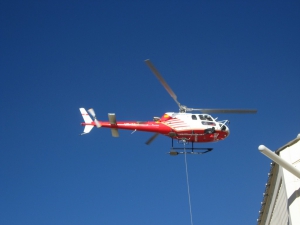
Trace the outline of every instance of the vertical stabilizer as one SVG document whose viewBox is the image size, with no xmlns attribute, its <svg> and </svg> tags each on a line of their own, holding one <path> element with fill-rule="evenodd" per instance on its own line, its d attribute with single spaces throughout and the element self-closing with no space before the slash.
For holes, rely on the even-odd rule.
<svg viewBox="0 0 300 225">
<path fill-rule="evenodd" d="M 94 126 L 95 125 L 91 125 L 92 121 L 93 122 L 91 118 L 87 112 L 84 108 L 80 108 L 80 111 L 84 120 L 85 123 L 90 123 L 90 125 L 85 125 L 85 127 L 83 133 L 80 135 L 82 135 L 86 134 L 90 132 Z"/>
<path fill-rule="evenodd" d="M 80 111 L 85 122 L 86 123 L 92 123 L 92 119 L 91 118 L 85 109 L 86 108 L 80 108 Z"/>
</svg>

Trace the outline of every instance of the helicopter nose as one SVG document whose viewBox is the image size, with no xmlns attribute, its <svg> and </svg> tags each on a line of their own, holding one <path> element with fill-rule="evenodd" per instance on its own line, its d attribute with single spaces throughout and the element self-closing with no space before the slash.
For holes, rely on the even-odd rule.
<svg viewBox="0 0 300 225">
<path fill-rule="evenodd" d="M 230 132 L 229 127 L 223 124 L 220 124 L 220 129 L 223 133 L 224 132 L 228 134 L 225 136 L 229 136 Z"/>
<path fill-rule="evenodd" d="M 226 125 L 222 125 L 221 128 L 222 131 L 228 130 L 228 127 Z"/>
</svg>

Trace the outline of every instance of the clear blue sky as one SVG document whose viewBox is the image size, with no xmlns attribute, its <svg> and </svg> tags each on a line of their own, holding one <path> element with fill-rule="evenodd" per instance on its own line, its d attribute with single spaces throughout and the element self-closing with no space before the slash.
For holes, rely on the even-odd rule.
<svg viewBox="0 0 300 225">
<path fill-rule="evenodd" d="M 99 120 L 107 120 L 107 113 L 115 112 L 118 120 L 149 120 L 166 112 L 178 110 L 177 106 L 147 67 L 143 61 L 150 58 L 177 95 L 181 103 L 193 108 L 257 108 L 257 115 L 213 115 L 231 121 L 231 135 L 225 141 L 202 146 L 215 148 L 213 152 L 202 156 L 187 156 L 194 224 L 255 224 L 271 162 L 256 149 L 261 143 L 275 150 L 296 137 L 300 130 L 299 84 L 300 80 L 300 1 L 295 1 L 187 1 L 11 1 L 0 2 L 0 74 L 1 112 L 0 167 L 0 225 L 42 225 L 151 224 L 190 224 L 184 161 L 184 156 L 171 157 L 165 153 L 169 151 L 171 142 L 169 138 L 160 136 L 148 147 L 144 143 L 152 134 L 139 132 L 120 131 L 120 138 L 113 138 L 108 129 L 95 129 L 87 136 L 78 136 L 83 130 L 79 107 L 94 108 Z"/>
</svg>

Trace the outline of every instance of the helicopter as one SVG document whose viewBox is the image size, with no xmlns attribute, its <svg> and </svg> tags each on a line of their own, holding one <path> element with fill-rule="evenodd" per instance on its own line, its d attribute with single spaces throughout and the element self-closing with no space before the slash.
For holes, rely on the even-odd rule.
<svg viewBox="0 0 300 225">
<path fill-rule="evenodd" d="M 133 132 L 137 131 L 150 132 L 155 133 L 147 140 L 146 144 L 149 145 L 160 135 L 164 135 L 172 139 L 171 148 L 169 155 L 188 154 L 203 154 L 211 151 L 214 148 L 202 148 L 194 147 L 194 143 L 208 143 L 221 141 L 227 138 L 230 134 L 229 125 L 229 120 L 218 120 L 210 115 L 212 113 L 237 113 L 241 114 L 252 113 L 256 113 L 257 109 L 201 109 L 189 108 L 178 101 L 176 95 L 149 59 L 148 58 L 145 62 L 152 72 L 160 82 L 173 99 L 179 108 L 179 112 L 167 112 L 161 117 L 153 117 L 153 121 L 117 121 L 115 113 L 108 113 L 108 121 L 100 121 L 96 118 L 96 114 L 93 108 L 88 109 L 82 108 L 79 109 L 82 115 L 84 122 L 80 124 L 85 127 L 82 135 L 88 134 L 94 127 L 101 128 L 110 128 L 113 137 L 119 137 L 118 129 L 132 130 Z M 184 144 L 184 148 L 180 147 L 174 147 L 174 140 Z M 187 144 L 191 144 L 191 147 L 186 147 Z"/>
</svg>

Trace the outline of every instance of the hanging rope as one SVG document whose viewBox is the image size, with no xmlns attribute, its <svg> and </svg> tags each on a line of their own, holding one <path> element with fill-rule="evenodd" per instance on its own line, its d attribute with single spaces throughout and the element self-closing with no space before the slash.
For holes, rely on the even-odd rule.
<svg viewBox="0 0 300 225">
<path fill-rule="evenodd" d="M 187 184 L 188 194 L 189 205 L 190 213 L 191 225 L 193 225 L 192 210 L 190 196 L 189 182 L 188 173 L 187 161 L 186 154 L 187 156 L 185 146 L 186 143 L 184 141 L 184 151 L 185 159 L 186 175 Z"/>
</svg>

